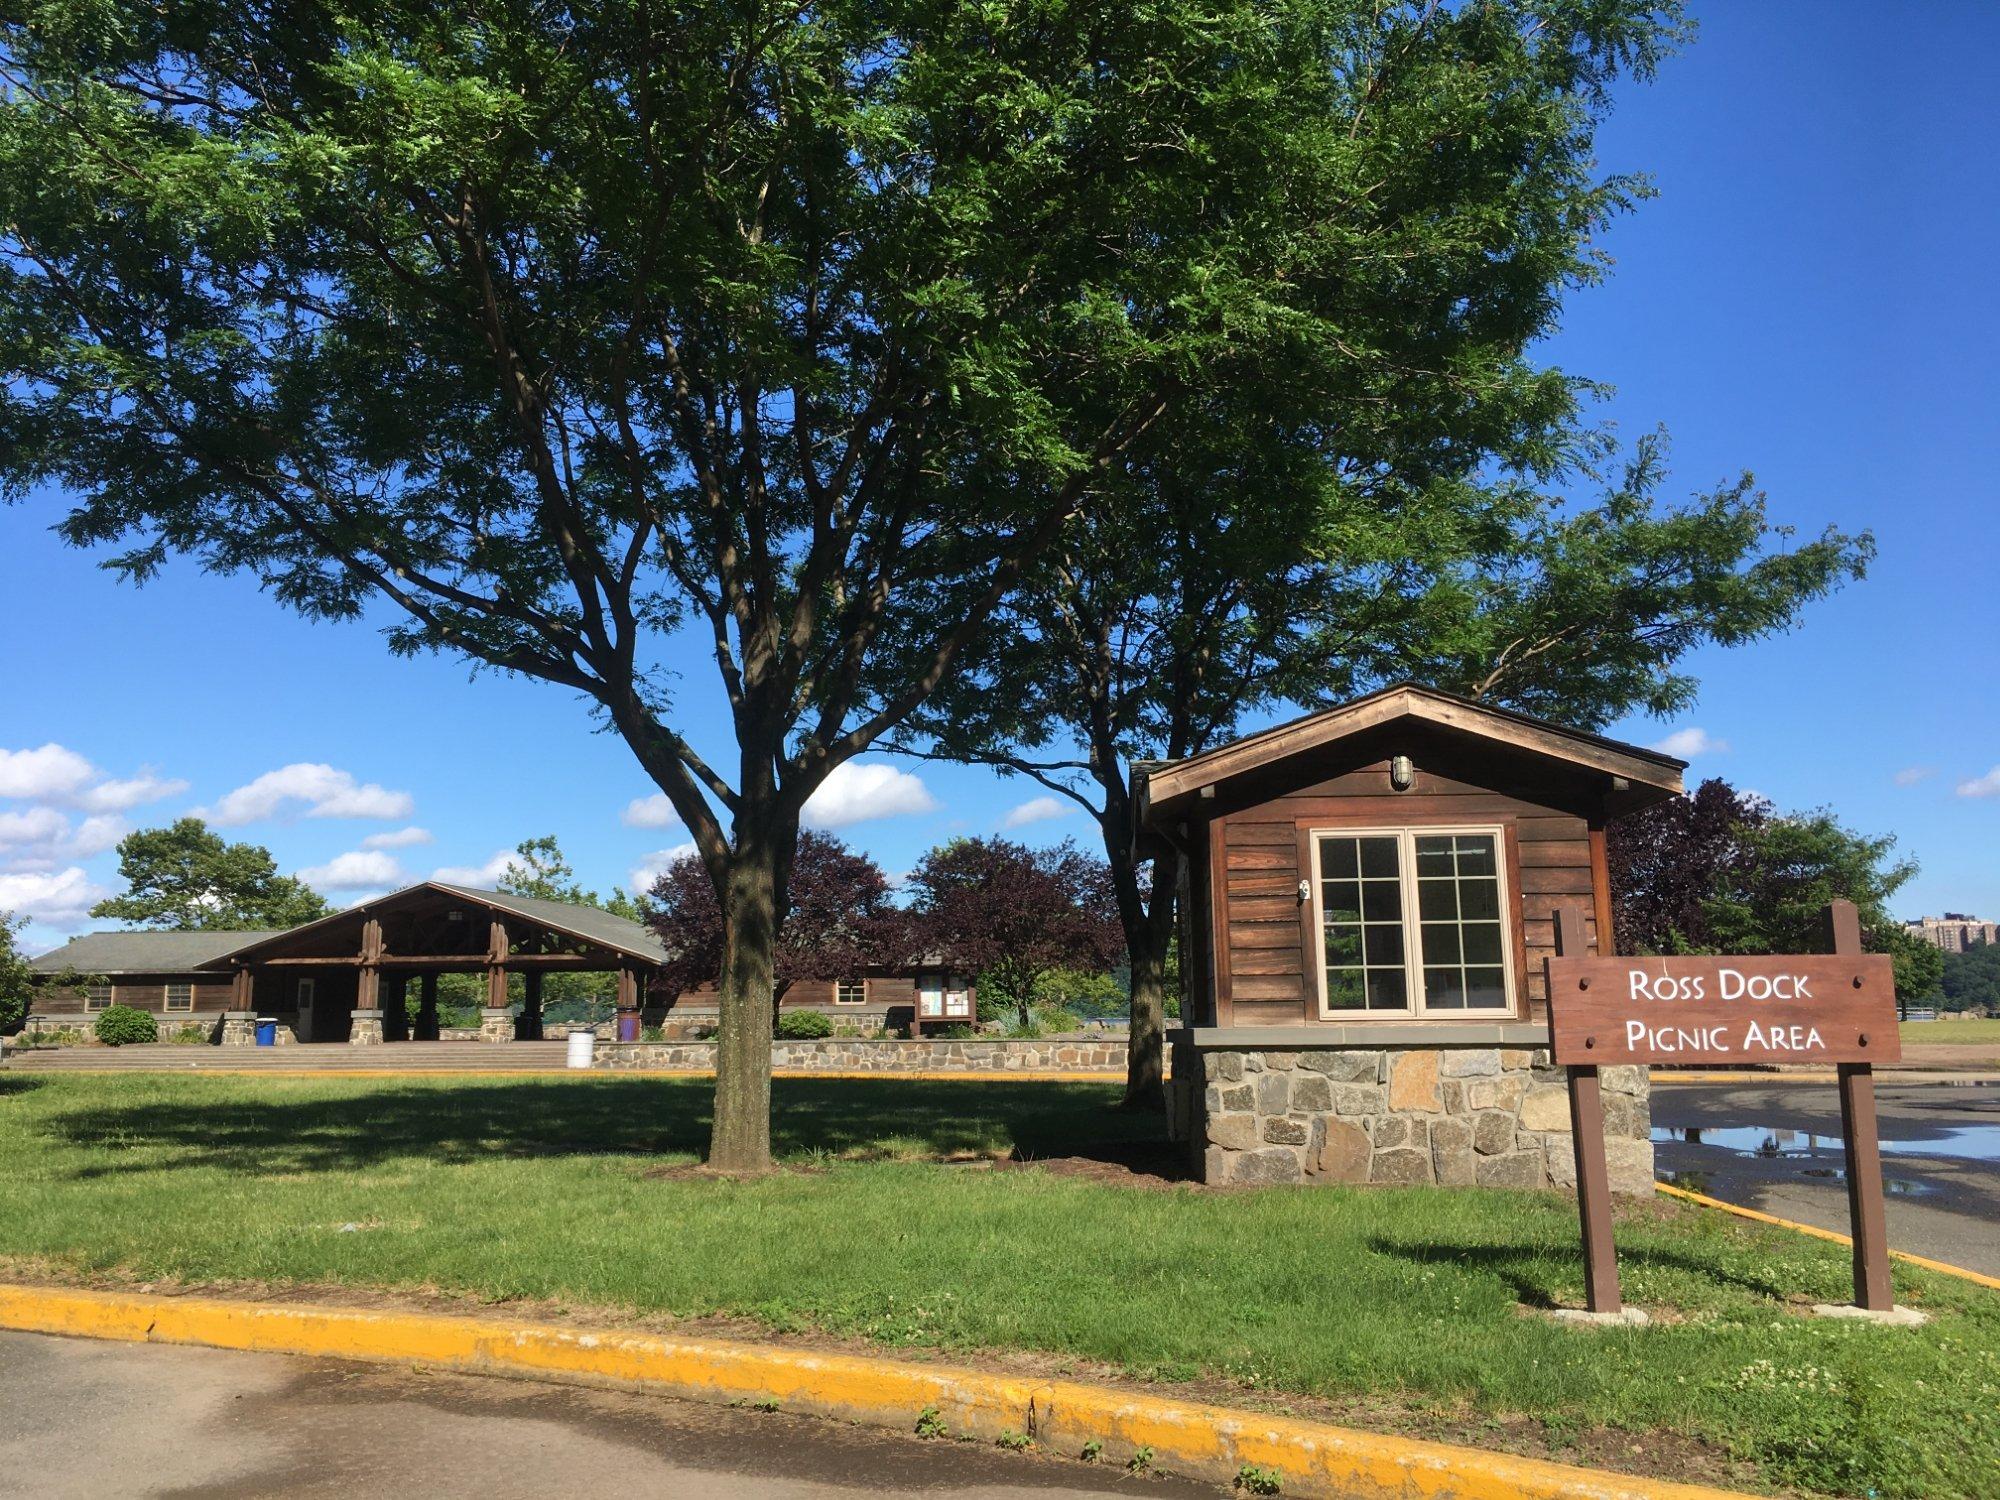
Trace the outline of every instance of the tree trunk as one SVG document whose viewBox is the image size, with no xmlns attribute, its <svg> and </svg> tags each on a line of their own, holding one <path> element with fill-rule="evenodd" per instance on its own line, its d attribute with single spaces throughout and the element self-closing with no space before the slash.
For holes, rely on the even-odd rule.
<svg viewBox="0 0 2000 1500">
<path fill-rule="evenodd" d="M 778 879 L 776 853 L 760 841 L 737 849 L 731 861 L 723 910 L 724 938 L 720 983 L 717 1067 L 709 1166 L 719 1171 L 756 1174 L 771 1168 L 771 1079 L 774 997 L 774 956 L 778 917 Z"/>
<path fill-rule="evenodd" d="M 1167 854 L 1155 860 L 1153 891 L 1150 902 L 1140 906 L 1138 922 L 1125 922 L 1131 983 L 1127 1084 L 1122 1108 L 1164 1112 L 1166 1105 L 1164 1085 L 1164 982 L 1166 958 L 1174 924 L 1176 884 Z"/>
</svg>

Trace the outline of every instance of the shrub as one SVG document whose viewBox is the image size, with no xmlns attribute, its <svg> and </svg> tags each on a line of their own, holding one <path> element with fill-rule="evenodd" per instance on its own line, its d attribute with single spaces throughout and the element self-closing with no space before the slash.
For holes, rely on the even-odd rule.
<svg viewBox="0 0 2000 1500">
<path fill-rule="evenodd" d="M 1079 1031 L 1083 1025 L 1082 1018 L 1070 1010 L 1057 1006 L 1051 1006 L 1039 1011 L 1038 1018 L 1045 1033 L 1058 1034 Z"/>
<path fill-rule="evenodd" d="M 198 1023 L 184 1023 L 176 1028 L 166 1040 L 177 1045 L 205 1045 L 209 1039 L 208 1029 Z"/>
<path fill-rule="evenodd" d="M 941 1027 L 927 1034 L 937 1039 L 958 1040 L 970 1039 L 977 1035 L 973 1027 L 962 1022 Z"/>
<path fill-rule="evenodd" d="M 833 1034 L 833 1023 L 826 1015 L 810 1010 L 793 1010 L 782 1013 L 777 1022 L 775 1032 L 777 1037 L 790 1040 L 813 1040 L 827 1038 Z"/>
<path fill-rule="evenodd" d="M 113 1005 L 100 1014 L 95 1023 L 95 1033 L 99 1041 L 112 1046 L 155 1042 L 158 1038 L 158 1027 L 153 1015 L 124 1005 Z"/>
</svg>

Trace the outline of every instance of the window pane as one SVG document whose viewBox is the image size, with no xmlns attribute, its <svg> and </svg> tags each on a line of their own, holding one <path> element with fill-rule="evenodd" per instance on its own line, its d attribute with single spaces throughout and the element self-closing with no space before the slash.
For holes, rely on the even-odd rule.
<svg viewBox="0 0 2000 1500">
<path fill-rule="evenodd" d="M 1502 929 L 1498 923 L 1466 923 L 1462 931 L 1464 961 L 1469 964 L 1499 965 L 1502 961 Z"/>
<path fill-rule="evenodd" d="M 1327 923 L 1359 921 L 1360 917 L 1361 887 L 1359 882 L 1350 880 L 1324 882 L 1323 887 L 1323 918 Z"/>
<path fill-rule="evenodd" d="M 1421 918 L 1426 921 L 1455 919 L 1458 915 L 1457 888 L 1452 880 L 1425 879 L 1419 882 L 1419 904 Z"/>
<path fill-rule="evenodd" d="M 1465 1004 L 1470 1008 L 1504 1009 L 1507 1005 L 1503 969 L 1499 967 L 1473 967 L 1465 970 L 1466 986 Z"/>
<path fill-rule="evenodd" d="M 1365 962 L 1371 969 L 1379 967 L 1392 967 L 1400 970 L 1404 962 L 1403 931 L 1400 924 L 1369 924 L 1365 929 Z"/>
<path fill-rule="evenodd" d="M 1490 875 L 1474 877 L 1461 877 L 1458 886 L 1461 914 L 1467 919 L 1497 919 L 1499 915 L 1498 887 L 1496 878 Z"/>
<path fill-rule="evenodd" d="M 1492 838 L 1485 836 L 1458 836 L 1457 841 L 1457 871 L 1459 875 L 1479 875 L 1490 876 L 1495 873 L 1495 852 Z"/>
<path fill-rule="evenodd" d="M 1321 874 L 1326 879 L 1345 878 L 1352 879 L 1358 875 L 1358 859 L 1355 840 L 1350 838 L 1322 838 L 1320 842 Z"/>
<path fill-rule="evenodd" d="M 1364 1007 L 1363 974 L 1357 970 L 1329 970 L 1326 977 L 1328 1009 L 1357 1010 Z"/>
<path fill-rule="evenodd" d="M 1405 975 L 1400 968 L 1392 971 L 1370 970 L 1367 979 L 1368 1008 L 1399 1010 L 1407 1007 Z"/>
<path fill-rule="evenodd" d="M 1393 837 L 1370 837 L 1358 841 L 1361 846 L 1360 854 L 1361 872 L 1363 877 L 1394 878 L 1401 876 L 1397 840 Z"/>
<path fill-rule="evenodd" d="M 1400 882 L 1374 880 L 1362 882 L 1363 917 L 1370 922 L 1400 922 L 1402 915 Z"/>
<path fill-rule="evenodd" d="M 1451 876 L 1454 872 L 1453 839 L 1448 836 L 1422 836 L 1415 839 L 1416 853 L 1416 871 L 1419 876 Z"/>
<path fill-rule="evenodd" d="M 1422 928 L 1422 957 L 1425 965 L 1455 965 L 1461 962 L 1460 931 L 1454 923 L 1425 923 Z"/>
<path fill-rule="evenodd" d="M 1362 961 L 1361 930 L 1358 925 L 1329 926 L 1326 930 L 1325 945 L 1325 961 L 1329 967 L 1347 967 L 1358 966 Z"/>
<path fill-rule="evenodd" d="M 1425 968 L 1425 1001 L 1428 1009 L 1460 1009 L 1464 1007 L 1464 991 L 1462 971 L 1456 968 Z"/>
</svg>

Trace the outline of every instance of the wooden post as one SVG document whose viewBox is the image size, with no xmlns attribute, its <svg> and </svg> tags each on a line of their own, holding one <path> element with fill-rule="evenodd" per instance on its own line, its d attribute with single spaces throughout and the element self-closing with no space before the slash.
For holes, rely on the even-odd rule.
<svg viewBox="0 0 2000 1500">
<path fill-rule="evenodd" d="M 509 1003 L 507 984 L 507 961 L 509 950 L 506 928 L 502 921 L 495 917 L 489 924 L 489 946 L 487 958 L 487 995 L 486 1004 L 489 1009 L 505 1009 Z"/>
<path fill-rule="evenodd" d="M 1568 1065 L 1567 1077 L 1578 1200 L 1585 1257 L 1587 1307 L 1593 1313 L 1620 1313 L 1623 1307 L 1614 1244 L 1599 1075 L 1597 1065 Z M 1569 905 L 1556 910 L 1556 955 L 1575 956 L 1589 952 L 1583 913 Z"/>
<path fill-rule="evenodd" d="M 238 967 L 233 973 L 231 1008 L 239 1012 L 249 1012 L 254 1009 L 253 988 L 254 981 L 252 971 L 247 967 Z"/>
<path fill-rule="evenodd" d="M 380 961 L 383 950 L 382 928 L 378 920 L 371 918 L 363 923 L 359 972 L 355 1009 L 367 1011 L 379 1010 L 380 1005 Z"/>
<path fill-rule="evenodd" d="M 1871 1063 L 1855 1062 L 1838 1064 L 1838 1081 L 1851 1228 L 1854 1301 L 1862 1309 L 1885 1312 L 1894 1308 L 1886 1236 L 1885 1199 L 1879 1152 L 1877 1114 Z M 1850 901 L 1837 900 L 1828 904 L 1823 917 L 1827 951 L 1837 954 L 1859 954 L 1863 952 L 1857 910 Z"/>
</svg>

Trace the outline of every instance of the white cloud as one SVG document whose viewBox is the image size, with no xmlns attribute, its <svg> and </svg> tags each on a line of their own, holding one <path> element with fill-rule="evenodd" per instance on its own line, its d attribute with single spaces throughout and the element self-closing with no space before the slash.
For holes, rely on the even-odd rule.
<svg viewBox="0 0 2000 1500">
<path fill-rule="evenodd" d="M 1936 768 L 1919 766 L 1902 769 L 1896 772 L 1893 779 L 1897 786 L 1906 787 L 1918 784 L 1936 775 Z"/>
<path fill-rule="evenodd" d="M 61 860 L 90 858 L 113 847 L 127 833 L 127 825 L 113 814 L 94 814 L 73 827 L 68 816 L 50 807 L 36 806 L 17 811 L 0 811 L 0 850 L 5 850 L 7 869 L 52 869 Z"/>
<path fill-rule="evenodd" d="M 919 777 L 882 762 L 847 761 L 836 767 L 805 803 L 801 819 L 807 826 L 827 830 L 873 820 L 933 811 L 939 806 Z"/>
<path fill-rule="evenodd" d="M 189 784 L 184 780 L 161 778 L 146 770 L 129 779 L 113 780 L 81 754 L 52 742 L 34 749 L 0 750 L 0 797 L 74 806 L 93 813 L 117 811 L 184 792 Z"/>
<path fill-rule="evenodd" d="M 141 772 L 137 777 L 120 780 L 106 780 L 84 789 L 73 797 L 77 805 L 91 812 L 120 811 L 180 794 L 189 788 L 187 780 L 160 778 L 149 772 Z"/>
<path fill-rule="evenodd" d="M 68 833 L 69 821 L 64 815 L 51 808 L 38 806 L 19 811 L 0 811 L 0 847 L 49 844 Z"/>
<path fill-rule="evenodd" d="M 111 894 L 108 888 L 91 881 L 83 869 L 73 866 L 56 872 L 0 874 L 0 910 L 65 930 L 82 921 L 87 915 L 90 907 Z"/>
<path fill-rule="evenodd" d="M 66 798 L 81 790 L 99 774 L 87 759 L 75 752 L 52 742 L 38 748 L 15 751 L 0 750 L 0 797 L 57 800 Z"/>
<path fill-rule="evenodd" d="M 502 850 L 495 853 L 483 864 L 475 866 L 446 866 L 435 869 L 429 877 L 433 880 L 452 885 L 485 888 L 491 888 L 511 865 L 519 861 L 518 852 L 511 850 Z"/>
<path fill-rule="evenodd" d="M 1713 737 L 1704 729 L 1698 726 L 1691 726 L 1673 732 L 1650 747 L 1656 751 L 1685 760 L 1705 755 L 1726 752 L 1729 748 L 1728 742 Z"/>
<path fill-rule="evenodd" d="M 2000 796 L 2000 765 L 1997 765 L 1982 776 L 1961 781 L 1955 789 L 1960 797 L 1981 798 Z"/>
<path fill-rule="evenodd" d="M 648 893 L 657 879 L 677 860 L 697 852 L 696 843 L 690 841 L 668 848 L 643 855 L 629 873 L 629 889 L 633 894 L 642 896 Z"/>
<path fill-rule="evenodd" d="M 397 830 L 369 835 L 360 842 L 363 849 L 396 849 L 427 845 L 434 843 L 434 838 L 428 829 L 416 826 L 410 826 Z"/>
<path fill-rule="evenodd" d="M 351 891 L 377 887 L 393 887 L 406 883 L 405 873 L 394 855 L 380 850 L 363 849 L 341 853 L 325 864 L 299 869 L 297 877 L 320 892 Z"/>
<path fill-rule="evenodd" d="M 679 825 L 682 821 L 663 791 L 630 801 L 620 815 L 621 822 L 627 826 L 643 828 L 669 828 Z"/>
<path fill-rule="evenodd" d="M 1076 808 L 1069 800 L 1053 795 L 1040 795 L 1023 802 L 1010 810 L 1003 819 L 1003 826 L 1010 829 L 1069 816 Z"/>
<path fill-rule="evenodd" d="M 352 774 L 323 763 L 294 763 L 262 775 L 226 794 L 212 806 L 196 813 L 219 826 L 234 826 L 302 812 L 305 817 L 395 820 L 407 818 L 414 809 L 414 799 L 406 792 L 388 790 L 376 783 L 359 783 Z"/>
</svg>

